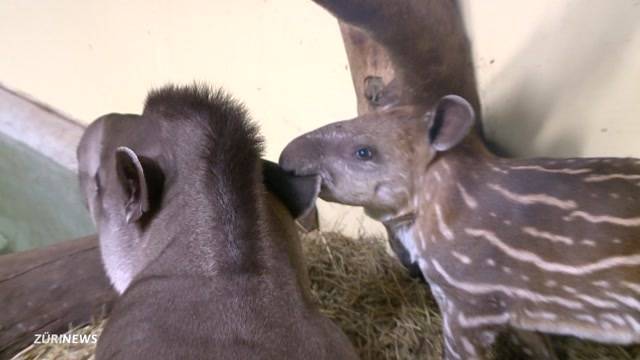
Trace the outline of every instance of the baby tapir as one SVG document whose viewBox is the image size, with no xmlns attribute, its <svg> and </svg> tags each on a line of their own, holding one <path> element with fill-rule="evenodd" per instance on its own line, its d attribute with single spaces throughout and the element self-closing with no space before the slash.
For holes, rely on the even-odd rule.
<svg viewBox="0 0 640 360">
<path fill-rule="evenodd" d="M 524 343 L 524 351 L 537 359 L 556 358 L 542 333 L 564 334 L 607 343 L 628 344 L 640 341 L 640 160 L 627 158 L 503 159 L 482 150 L 466 136 L 474 121 L 474 110 L 462 97 L 444 96 L 431 112 L 422 114 L 409 107 L 398 108 L 328 125 L 293 140 L 281 154 L 280 165 L 300 176 L 319 174 L 322 179 L 320 198 L 345 204 L 363 206 L 369 215 L 383 222 L 395 224 L 395 235 L 409 250 L 412 260 L 417 262 L 430 285 L 442 313 L 446 359 L 482 359 L 498 333 L 511 328 Z"/>
<path fill-rule="evenodd" d="M 365 80 L 364 86 L 370 99 L 376 99 L 369 104 L 376 109 L 388 109 L 400 106 L 412 106 L 415 113 L 422 113 L 431 109 L 440 98 L 448 94 L 457 94 L 464 97 L 475 108 L 479 108 L 479 98 L 475 78 L 471 45 L 466 33 L 460 5 L 458 0 L 403 0 L 399 1 L 379 0 L 313 0 L 341 21 L 358 28 L 382 47 L 388 54 L 393 66 L 395 79 L 383 87 L 378 83 Z M 398 228 L 406 219 L 395 219 L 384 223 L 391 248 L 412 276 L 420 278 L 422 274 L 418 265 L 412 263 L 408 252 L 396 236 Z M 470 138 L 475 137 L 480 148 L 485 148 L 480 113 L 476 112 L 475 129 L 467 135 L 467 141 L 471 142 Z M 353 40 L 360 46 L 362 41 Z"/>
<path fill-rule="evenodd" d="M 96 359 L 356 359 L 355 351 L 340 329 L 318 312 L 312 300 L 292 214 L 299 215 L 313 203 L 319 184 L 313 177 L 289 178 L 275 165 L 260 161 L 262 147 L 257 128 L 249 119 L 243 107 L 221 91 L 212 91 L 205 87 L 175 87 L 169 86 L 149 94 L 142 115 L 109 114 L 96 120 L 86 131 L 78 148 L 80 181 L 99 234 L 104 265 L 113 284 L 121 295 L 97 344 Z M 266 189 L 265 182 L 275 189 L 276 196 Z"/>
</svg>

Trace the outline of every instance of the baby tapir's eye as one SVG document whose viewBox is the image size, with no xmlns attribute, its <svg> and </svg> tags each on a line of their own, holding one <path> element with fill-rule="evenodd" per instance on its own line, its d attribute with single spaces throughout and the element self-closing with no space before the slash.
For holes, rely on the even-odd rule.
<svg viewBox="0 0 640 360">
<path fill-rule="evenodd" d="M 363 148 L 359 148 L 356 152 L 356 155 L 359 159 L 364 160 L 368 160 L 372 158 L 373 154 L 372 150 L 370 148 L 366 147 L 361 147 Z"/>
</svg>

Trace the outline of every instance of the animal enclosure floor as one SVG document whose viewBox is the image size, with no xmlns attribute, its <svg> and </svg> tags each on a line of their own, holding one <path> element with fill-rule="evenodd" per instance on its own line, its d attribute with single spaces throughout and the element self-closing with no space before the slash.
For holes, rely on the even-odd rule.
<svg viewBox="0 0 640 360">
<path fill-rule="evenodd" d="M 304 248 L 313 291 L 323 312 L 341 326 L 357 348 L 362 359 L 441 359 L 441 320 L 434 301 L 427 287 L 414 280 L 410 279 L 398 262 L 387 253 L 384 240 L 373 238 L 352 239 L 336 233 L 314 233 L 303 235 Z M 562 359 L 577 360 L 640 360 L 640 346 L 631 347 L 605 346 L 570 338 L 553 338 Z M 66 359 L 77 360 L 92 359 L 95 345 L 42 344 L 30 346 L 13 359 Z M 519 359 L 523 356 L 503 337 L 496 348 L 494 359 Z M 74 330 L 80 334 L 100 333 L 103 323 Z"/>
</svg>

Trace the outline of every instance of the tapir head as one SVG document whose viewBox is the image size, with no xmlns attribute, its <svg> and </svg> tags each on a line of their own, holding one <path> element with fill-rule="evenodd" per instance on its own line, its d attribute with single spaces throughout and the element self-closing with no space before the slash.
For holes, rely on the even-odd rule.
<svg viewBox="0 0 640 360">
<path fill-rule="evenodd" d="M 106 271 L 116 290 L 122 293 L 138 273 L 165 248 L 170 240 L 170 232 L 185 225 L 179 222 L 198 218 L 199 214 L 186 208 L 185 199 L 186 192 L 217 191 L 216 189 L 194 188 L 188 185 L 198 181 L 198 169 L 203 166 L 198 150 L 203 145 L 194 140 L 197 136 L 189 136 L 187 127 L 164 128 L 162 121 L 154 121 L 138 115 L 109 114 L 98 119 L 87 128 L 77 148 L 79 178 L 82 191 L 92 218 L 98 229 L 102 256 Z M 301 217 L 311 212 L 321 183 L 318 176 L 294 176 L 284 171 L 276 164 L 262 160 L 262 179 L 267 189 L 283 203 L 293 218 Z M 192 194 L 189 198 L 202 197 L 203 194 Z M 191 157 L 185 157 L 184 153 L 194 153 Z M 172 202 L 178 204 L 167 210 Z M 196 127 L 193 131 L 205 131 Z M 251 165 L 245 165 L 249 172 Z M 184 151 L 174 151 L 179 147 Z"/>
<path fill-rule="evenodd" d="M 164 179 L 164 171 L 161 167 L 158 146 L 144 141 L 144 137 L 134 142 L 132 134 L 140 130 L 138 115 L 109 114 L 98 119 L 88 127 L 80 141 L 77 151 L 80 184 L 93 220 L 101 231 L 101 224 L 107 223 L 122 230 L 143 220 L 145 216 L 153 212 L 159 205 Z"/>
<path fill-rule="evenodd" d="M 109 114 L 98 119 L 89 126 L 82 137 L 77 150 L 79 179 L 82 191 L 92 218 L 98 229 L 105 268 L 117 291 L 122 292 L 135 274 L 145 265 L 140 259 L 139 249 L 148 235 L 150 223 L 160 207 L 164 191 L 165 177 L 171 170 L 169 164 L 162 158 L 158 142 L 150 141 L 155 137 L 150 134 L 153 129 L 144 129 L 145 123 L 136 115 Z M 164 244 L 152 244 L 160 247 Z"/>
<path fill-rule="evenodd" d="M 297 175 L 319 175 L 322 181 L 320 197 L 325 200 L 355 206 L 363 206 L 369 215 L 380 220 L 396 215 L 410 204 L 414 192 L 414 181 L 417 175 L 423 173 L 437 154 L 451 149 L 461 142 L 469 132 L 474 122 L 474 111 L 467 101 L 454 94 L 441 98 L 432 111 L 418 114 L 413 107 L 401 107 L 379 112 L 370 113 L 354 119 L 330 124 L 296 138 L 284 149 L 280 157 L 280 164 L 285 170 L 293 172 Z"/>
</svg>

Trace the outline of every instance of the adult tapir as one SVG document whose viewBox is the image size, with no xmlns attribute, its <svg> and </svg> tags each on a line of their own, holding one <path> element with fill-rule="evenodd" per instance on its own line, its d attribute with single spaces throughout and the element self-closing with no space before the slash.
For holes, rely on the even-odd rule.
<svg viewBox="0 0 640 360">
<path fill-rule="evenodd" d="M 312 299 L 293 218 L 312 206 L 319 184 L 315 177 L 288 178 L 275 164 L 261 162 L 262 140 L 242 105 L 220 90 L 215 91 L 203 86 L 167 87 L 149 93 L 142 115 L 109 114 L 99 118 L 87 128 L 78 148 L 80 182 L 99 233 L 103 263 L 110 280 L 121 295 L 98 342 L 96 359 L 356 359 L 355 350 L 338 327 L 319 313 Z M 280 189 L 280 198 L 268 192 L 263 182 L 263 173 L 266 181 Z"/>
</svg>

